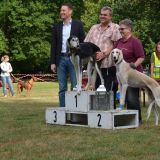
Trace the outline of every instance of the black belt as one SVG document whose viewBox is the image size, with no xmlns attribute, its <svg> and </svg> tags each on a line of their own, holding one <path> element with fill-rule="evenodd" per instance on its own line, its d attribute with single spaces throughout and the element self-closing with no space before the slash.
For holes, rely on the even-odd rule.
<svg viewBox="0 0 160 160">
<path fill-rule="evenodd" d="M 68 57 L 69 57 L 69 54 L 67 53 L 61 53 L 61 56 Z"/>
</svg>

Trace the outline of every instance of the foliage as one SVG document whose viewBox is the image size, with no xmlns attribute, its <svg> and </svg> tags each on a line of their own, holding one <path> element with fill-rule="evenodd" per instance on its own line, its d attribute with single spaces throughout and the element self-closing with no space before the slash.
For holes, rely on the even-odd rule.
<svg viewBox="0 0 160 160">
<path fill-rule="evenodd" d="M 30 72 L 48 71 L 50 60 L 50 48 L 51 26 L 59 20 L 59 6 L 65 1 L 58 1 L 54 2 L 51 0 L 40 1 L 36 0 L 34 1 L 30 0 L 26 1 L 18 0 L 12 0 L 10 1 L 4 1 L 0 2 L 4 6 L 8 6 L 3 8 L 3 15 L 1 11 L 0 18 L 2 22 L 3 19 L 4 24 L 1 25 L 2 31 L 6 34 L 1 38 L 3 38 L 0 42 L 4 49 L 8 47 L 14 69 L 14 71 L 19 72 Z M 79 7 L 79 11 L 83 11 L 84 9 L 82 1 L 79 1 L 76 3 Z M 8 46 L 5 46 L 3 43 L 5 42 L 4 37 L 5 35 L 8 42 Z M 77 12 L 75 12 L 77 17 L 81 15 Z M 71 0 L 70 3 L 75 3 L 75 1 Z"/>
<path fill-rule="evenodd" d="M 154 44 L 160 39 L 160 23 L 159 19 L 160 15 L 159 7 L 160 5 L 160 1 L 144 0 L 127 0 L 129 1 L 121 0 L 78 0 L 56 0 L 58 1 L 50 0 L 29 0 L 25 1 L 21 0 L 1 0 L 0 3 L 0 53 L 1 55 L 5 53 L 9 54 L 11 58 L 11 62 L 14 68 L 14 71 L 18 73 L 21 72 L 48 72 L 50 64 L 50 48 L 51 28 L 53 24 L 59 22 L 59 9 L 62 3 L 67 2 L 71 3 L 74 8 L 73 17 L 76 19 L 80 19 L 84 22 L 86 33 L 92 25 L 98 23 L 99 19 L 98 15 L 101 7 L 107 5 L 112 7 L 114 13 L 113 16 L 113 21 L 117 23 L 121 20 L 125 18 L 129 18 L 133 21 L 134 25 L 134 34 L 142 41 L 145 51 L 146 55 L 148 59 L 153 51 L 155 46 Z M 145 63 L 150 63 L 147 59 Z"/>
<path fill-rule="evenodd" d="M 92 2 L 88 0 L 86 0 L 85 3 L 85 11 L 83 15 L 82 14 L 81 19 L 84 23 L 85 30 L 88 31 L 92 25 L 96 24 L 98 22 L 98 18 L 99 6 L 95 3 Z"/>
<path fill-rule="evenodd" d="M 41 1 L 29 1 L 24 3 L 21 1 L 15 1 L 11 3 L 11 8 L 10 13 L 8 17 L 8 21 L 9 21 L 11 26 L 9 31 L 12 37 L 10 40 L 11 47 L 10 47 L 13 60 L 17 62 L 21 61 L 24 65 L 24 69 L 22 66 L 21 70 L 25 71 L 26 66 L 27 66 L 27 70 L 34 71 L 40 70 L 39 66 L 44 66 L 43 70 L 44 69 L 48 66 L 47 61 L 49 59 L 50 53 L 49 44 L 50 36 L 49 32 L 55 16 L 50 11 L 53 6 L 52 6 L 48 4 L 44 5 Z"/>
<path fill-rule="evenodd" d="M 144 0 L 140 1 L 136 0 L 132 1 L 134 0 L 123 1 L 117 0 L 115 4 L 114 5 L 114 9 L 118 18 L 119 18 L 119 20 L 126 18 L 130 18 L 133 21 L 134 25 L 134 33 L 142 42 L 145 50 L 146 56 L 146 58 L 144 64 L 150 63 L 149 59 L 154 49 L 155 45 L 154 45 L 160 37 L 159 38 L 160 28 L 160 23 L 157 16 L 158 14 L 160 17 L 160 13 L 158 8 L 157 5 L 160 5 L 160 2 L 156 1 L 152 1 Z"/>
<path fill-rule="evenodd" d="M 93 1 L 87 0 L 85 2 L 86 11 L 82 18 L 85 22 L 86 24 L 86 28 L 88 31 L 90 27 L 98 21 L 98 16 L 96 16 L 95 12 L 97 13 L 98 10 L 103 6 L 110 6 L 113 10 L 113 22 L 118 23 L 123 19 L 128 18 L 132 20 L 134 25 L 134 34 L 142 41 L 145 51 L 146 55 L 146 59 L 144 63 L 144 64 L 149 63 L 149 58 L 155 47 L 155 43 L 160 39 L 160 34 L 159 36 L 160 30 L 160 20 L 159 22 L 160 13 L 159 9 L 160 1 L 142 0 L 143 1 L 133 0 L 127 0 L 129 1 L 123 0 L 99 0 L 95 1 L 97 2 L 96 4 L 94 0 L 91 0 Z"/>
<path fill-rule="evenodd" d="M 5 35 L 1 29 L 0 30 L 0 57 L 3 53 L 7 53 L 8 47 L 7 42 L 7 38 L 6 40 Z"/>
</svg>

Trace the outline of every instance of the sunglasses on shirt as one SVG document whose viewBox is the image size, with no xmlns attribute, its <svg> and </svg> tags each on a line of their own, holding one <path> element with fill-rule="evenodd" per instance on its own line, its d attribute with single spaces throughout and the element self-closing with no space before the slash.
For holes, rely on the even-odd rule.
<svg viewBox="0 0 160 160">
<path fill-rule="evenodd" d="M 119 30 L 123 31 L 124 29 L 128 29 L 126 28 L 119 28 Z"/>
</svg>

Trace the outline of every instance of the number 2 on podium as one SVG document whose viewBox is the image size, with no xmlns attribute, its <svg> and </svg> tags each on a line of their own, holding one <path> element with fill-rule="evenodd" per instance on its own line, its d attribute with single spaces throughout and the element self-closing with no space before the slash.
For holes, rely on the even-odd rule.
<svg viewBox="0 0 160 160">
<path fill-rule="evenodd" d="M 97 117 L 99 117 L 97 126 L 99 127 L 103 126 L 100 124 L 101 120 L 101 114 L 98 114 Z"/>
</svg>

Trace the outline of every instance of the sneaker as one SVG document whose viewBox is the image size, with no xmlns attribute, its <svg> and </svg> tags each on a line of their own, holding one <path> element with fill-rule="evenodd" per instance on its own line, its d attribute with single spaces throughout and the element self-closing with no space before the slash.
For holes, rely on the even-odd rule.
<svg viewBox="0 0 160 160">
<path fill-rule="evenodd" d="M 4 95 L 4 97 L 7 97 L 7 95 Z"/>
</svg>

